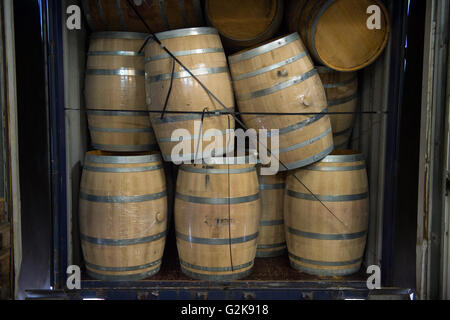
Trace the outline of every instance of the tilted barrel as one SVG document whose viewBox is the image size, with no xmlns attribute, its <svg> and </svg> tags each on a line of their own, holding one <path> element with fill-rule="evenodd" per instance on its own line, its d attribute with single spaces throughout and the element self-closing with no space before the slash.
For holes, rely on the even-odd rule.
<svg viewBox="0 0 450 320">
<path fill-rule="evenodd" d="M 261 201 L 261 214 L 259 234 L 257 241 L 257 251 L 256 255 L 258 258 L 273 257 L 281 255 L 285 252 L 286 248 L 284 225 L 284 214 L 283 210 L 284 202 L 285 184 L 286 176 L 283 172 L 276 175 L 259 175 L 259 185 Z"/>
<path fill-rule="evenodd" d="M 334 152 L 320 162 L 294 172 L 289 175 L 287 179 L 284 213 L 285 211 L 286 238 L 290 261 L 293 268 L 311 274 L 325 276 L 339 276 L 351 274 L 359 271 L 363 258 L 368 226 L 368 212 L 369 192 L 365 162 L 363 156 L 356 152 L 344 150 Z"/>
<path fill-rule="evenodd" d="M 174 29 L 203 26 L 204 22 L 201 4 L 201 0 L 134 0 L 132 2 L 139 13 L 150 27 L 153 32 L 160 32 Z M 140 32 L 148 32 L 144 24 L 129 5 L 127 0 L 82 0 L 82 5 L 85 16 L 89 26 L 93 31 L 117 31 Z"/>
<path fill-rule="evenodd" d="M 249 164 L 224 164 L 222 165 L 181 165 L 178 177 L 175 207 L 175 222 L 178 251 L 182 270 L 185 274 L 195 279 L 216 280 L 222 281 L 242 278 L 250 274 L 253 266 L 256 252 L 256 240 L 258 236 L 258 225 L 260 217 L 260 205 L 257 175 L 255 165 Z"/>
<path fill-rule="evenodd" d="M 373 63 L 383 51 L 386 46 L 389 36 L 389 15 L 384 5 L 379 0 L 289 0 L 286 11 L 286 19 L 289 31 L 301 33 L 302 38 L 316 62 L 338 71 L 357 71 Z"/>
<path fill-rule="evenodd" d="M 284 0 L 230 0 L 224 1 L 206 0 L 205 5 L 205 17 L 209 25 L 215 27 L 219 32 L 223 40 L 224 46 L 231 50 L 237 50 L 247 48 L 270 39 L 278 30 L 282 22 L 284 7 Z"/>
<path fill-rule="evenodd" d="M 213 28 L 190 28 L 159 33 L 156 35 L 163 44 L 167 48 L 225 105 L 226 109 L 204 90 L 198 82 L 181 66 L 177 63 L 154 41 L 150 42 L 145 49 L 146 61 L 148 105 L 152 124 L 165 161 L 172 161 L 172 152 L 180 143 L 180 137 L 172 137 L 176 130 L 184 130 L 183 139 L 189 146 L 189 152 L 183 149 L 183 154 L 186 160 L 197 158 L 215 140 L 220 140 L 221 145 L 215 148 L 215 156 L 226 153 L 227 142 L 227 129 L 234 129 L 234 119 L 231 115 L 217 114 L 205 114 L 204 111 L 234 111 L 234 97 L 227 62 L 217 30 Z M 209 129 L 215 129 L 214 139 L 203 137 Z M 179 113 L 164 113 L 164 111 L 173 111 Z M 164 110 L 166 99 L 168 104 Z M 172 89 L 169 94 L 172 81 Z"/>
<path fill-rule="evenodd" d="M 334 139 L 334 145 L 336 150 L 347 148 L 353 129 L 355 118 L 354 112 L 357 112 L 358 102 L 358 77 L 356 72 L 343 72 L 335 71 L 326 67 L 319 66 L 317 69 L 321 78 L 327 95 L 328 105 L 333 133 Z M 342 112 L 347 114 L 338 114 Z"/>
<path fill-rule="evenodd" d="M 327 102 L 325 92 L 320 79 L 297 32 L 278 39 L 259 47 L 230 56 L 229 61 L 239 112 L 260 113 L 296 113 L 300 115 L 254 115 L 242 114 L 242 118 L 246 126 L 255 129 L 279 129 L 279 159 L 290 170 L 306 166 L 321 159 L 330 153 L 333 148 L 332 131 L 329 117 L 327 113 Z M 270 148 L 270 137 L 266 145 Z M 284 165 L 280 165 L 280 169 L 285 169 Z M 260 153 L 267 151 L 259 149 Z"/>
<path fill-rule="evenodd" d="M 148 34 L 137 33 L 105 32 L 103 33 L 94 33 L 91 37 L 90 45 L 88 54 L 85 91 L 87 113 L 93 148 L 107 151 L 130 152 L 153 150 L 158 148 L 148 115 L 145 97 L 145 84 L 144 55 L 138 52 Z"/>
<path fill-rule="evenodd" d="M 79 213 L 81 240 L 83 252 L 88 274 L 95 279 L 128 281 L 147 278 L 157 273 L 161 266 L 166 236 L 167 222 L 167 195 L 165 179 L 160 155 L 142 153 L 122 155 L 118 156 L 111 153 L 94 151 L 87 153 L 84 164 L 80 192 Z"/>
</svg>

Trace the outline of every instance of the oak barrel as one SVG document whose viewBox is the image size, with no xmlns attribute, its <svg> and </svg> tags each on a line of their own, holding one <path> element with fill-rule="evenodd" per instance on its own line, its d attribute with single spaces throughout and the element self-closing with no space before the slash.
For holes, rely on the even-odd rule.
<svg viewBox="0 0 450 320">
<path fill-rule="evenodd" d="M 356 72 L 343 72 L 335 71 L 326 67 L 321 66 L 317 68 L 325 89 L 327 95 L 328 105 L 333 133 L 335 149 L 347 149 L 353 128 L 355 119 L 355 114 L 337 114 L 341 112 L 356 112 L 358 105 L 358 77 Z"/>
<path fill-rule="evenodd" d="M 218 281 L 223 281 L 243 278 L 250 274 L 253 266 L 256 253 L 256 243 L 258 235 L 258 224 L 260 217 L 260 203 L 256 168 L 254 164 L 230 164 L 214 165 L 182 165 L 179 171 L 175 204 L 175 224 L 178 250 L 182 271 L 191 278 Z"/>
<path fill-rule="evenodd" d="M 224 46 L 228 49 L 233 50 L 237 50 L 252 46 L 270 39 L 278 30 L 281 24 L 284 12 L 284 4 L 283 0 L 230 0 L 224 1 L 206 0 L 205 5 L 205 17 L 208 24 L 216 28 L 219 32 L 223 40 Z"/>
<path fill-rule="evenodd" d="M 284 225 L 284 213 L 283 211 L 286 175 L 283 172 L 276 175 L 259 175 L 259 184 L 261 203 L 261 218 L 259 224 L 259 235 L 257 241 L 257 250 L 256 257 L 260 258 L 271 257 L 275 257 L 281 255 L 285 252 L 286 248 Z"/>
<path fill-rule="evenodd" d="M 160 32 L 175 29 L 191 27 L 199 27 L 204 25 L 204 21 L 201 3 L 201 0 L 132 0 L 135 7 L 153 32 Z M 145 26 L 133 10 L 129 5 L 126 0 L 82 0 L 82 5 L 85 16 L 89 26 L 93 31 L 117 31 L 140 32 L 148 32 Z"/>
<path fill-rule="evenodd" d="M 327 113 L 327 102 L 325 92 L 318 74 L 302 42 L 298 33 L 294 33 L 253 49 L 244 51 L 229 57 L 230 68 L 238 106 L 240 112 L 299 113 L 301 115 L 241 115 L 244 122 L 249 128 L 258 129 L 279 129 L 279 160 L 290 170 L 306 166 L 321 159 L 330 153 L 333 148 L 332 130 L 329 117 Z M 270 137 L 267 142 L 270 149 Z M 282 164 L 279 169 L 286 169 Z M 260 154 L 267 150 L 259 150 Z"/>
<path fill-rule="evenodd" d="M 103 32 L 92 34 L 88 53 L 85 92 L 87 113 L 93 148 L 101 150 L 123 152 L 132 152 L 153 150 L 158 149 L 148 116 L 145 97 L 145 84 L 144 55 L 138 52 L 148 34 L 139 33 Z"/>
<path fill-rule="evenodd" d="M 388 41 L 390 28 L 388 12 L 383 4 L 377 0 L 290 0 L 287 6 L 286 20 L 290 31 L 296 31 L 300 33 L 312 56 L 318 63 L 339 71 L 354 71 L 359 70 L 373 63 L 383 51 Z M 372 27 L 373 22 L 380 24 Z"/>
<path fill-rule="evenodd" d="M 203 114 L 204 111 L 227 111 L 206 92 L 178 63 L 174 64 L 173 60 L 155 41 L 151 41 L 145 48 L 145 68 L 147 75 L 147 96 L 151 120 L 159 146 L 166 161 L 173 161 L 172 152 L 180 143 L 180 138 L 171 136 L 177 129 L 185 131 L 183 140 L 187 142 L 189 150 L 183 150 L 184 160 L 198 159 L 199 154 L 215 142 L 222 144 L 215 149 L 215 156 L 224 154 L 229 141 L 227 137 L 227 129 L 234 129 L 234 119 L 231 115 L 217 114 Z M 229 110 L 234 111 L 234 97 L 226 58 L 219 35 L 213 27 L 182 29 L 160 33 L 156 35 L 167 48 L 221 101 Z M 173 86 L 167 104 L 166 111 L 183 112 L 187 113 L 162 113 L 169 90 L 172 78 L 173 78 Z M 201 138 L 209 129 L 215 129 L 214 138 Z"/>
<path fill-rule="evenodd" d="M 343 150 L 336 151 L 316 164 L 293 172 L 287 179 L 284 213 L 285 217 L 286 238 L 290 261 L 293 268 L 311 274 L 323 276 L 339 276 L 348 275 L 359 271 L 363 258 L 368 226 L 368 209 L 369 195 L 366 168 L 363 156 L 356 152 Z M 296 181 L 294 174 L 301 182 Z"/>
<path fill-rule="evenodd" d="M 136 153 L 125 154 L 118 156 L 111 153 L 97 151 L 87 152 L 84 165 L 81 182 L 79 210 L 80 214 L 80 228 L 83 252 L 88 274 L 95 279 L 128 281 L 146 278 L 155 274 L 159 271 L 163 254 L 166 236 L 167 222 L 167 195 L 165 177 L 162 167 L 160 154 Z"/>
</svg>

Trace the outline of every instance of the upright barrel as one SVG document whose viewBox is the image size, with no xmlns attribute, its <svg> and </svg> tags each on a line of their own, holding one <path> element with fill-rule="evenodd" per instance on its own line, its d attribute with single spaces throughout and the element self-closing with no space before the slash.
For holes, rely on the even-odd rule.
<svg viewBox="0 0 450 320">
<path fill-rule="evenodd" d="M 230 56 L 229 60 L 237 102 L 240 112 L 259 113 L 296 113 L 300 115 L 241 115 L 246 126 L 255 129 L 278 129 L 279 149 L 280 168 L 290 170 L 306 166 L 323 158 L 331 152 L 333 148 L 332 130 L 329 117 L 327 113 L 327 102 L 325 92 L 319 76 L 297 32 L 287 36 L 277 39 L 259 47 Z M 270 140 L 277 135 L 275 133 L 268 137 L 266 145 L 270 147 Z M 267 151 L 261 149 L 259 153 Z"/>
<path fill-rule="evenodd" d="M 383 51 L 389 38 L 389 15 L 384 5 L 379 0 L 290 0 L 287 8 L 286 19 L 289 30 L 299 32 L 313 57 L 318 63 L 338 71 L 357 71 L 374 62 Z"/>
<path fill-rule="evenodd" d="M 221 165 L 181 165 L 178 177 L 175 207 L 175 224 L 178 250 L 182 271 L 191 278 L 218 281 L 224 281 L 243 278 L 250 274 L 253 266 L 256 253 L 256 243 L 258 235 L 258 225 L 260 217 L 260 204 L 257 175 L 255 165 L 249 164 L 225 164 Z"/>
<path fill-rule="evenodd" d="M 187 142 L 187 149 L 183 149 L 184 160 L 198 159 L 202 152 L 213 143 L 217 142 L 214 154 L 218 156 L 225 153 L 229 142 L 227 130 L 234 129 L 234 118 L 230 115 L 205 113 L 205 112 L 234 110 L 234 97 L 227 62 L 217 30 L 213 28 L 190 28 L 159 33 L 156 35 L 166 48 L 170 50 L 225 106 L 225 108 L 220 104 L 181 66 L 177 63 L 154 41 L 150 42 L 145 48 L 146 62 L 148 105 L 152 124 L 165 161 L 173 161 L 172 154 L 180 144 L 180 140 Z M 214 129 L 213 139 L 204 136 L 209 129 Z M 165 113 L 165 111 L 173 111 L 179 113 Z M 178 132 L 180 136 L 171 136 Z M 168 104 L 164 110 L 166 99 Z"/>
<path fill-rule="evenodd" d="M 287 181 L 285 200 L 285 211 L 286 238 L 291 266 L 296 269 L 311 274 L 325 276 L 339 276 L 348 275 L 359 271 L 363 258 L 368 226 L 368 205 L 369 195 L 366 168 L 363 156 L 356 152 L 343 150 L 336 151 L 321 161 L 313 165 L 294 172 L 288 176 Z"/>
<path fill-rule="evenodd" d="M 281 255 L 285 252 L 286 248 L 284 225 L 284 213 L 283 211 L 286 175 L 283 173 L 278 173 L 280 174 L 268 176 L 264 175 L 259 175 L 259 185 L 261 201 L 261 218 L 259 224 L 260 227 L 257 242 L 257 251 L 256 255 L 258 258 L 273 257 Z"/>
<path fill-rule="evenodd" d="M 160 155 L 143 153 L 129 154 L 118 156 L 107 152 L 93 151 L 86 154 L 81 182 L 79 212 L 81 239 L 83 252 L 88 274 L 95 279 L 128 281 L 147 278 L 157 273 L 160 268 L 165 244 L 167 224 L 167 196 L 165 179 Z"/>
<path fill-rule="evenodd" d="M 204 25 L 204 21 L 202 9 L 201 0 L 160 0 L 156 1 L 148 0 L 132 1 L 139 13 L 150 27 L 153 32 L 160 32 L 175 29 L 193 27 L 199 27 Z M 85 16 L 89 26 L 93 31 L 116 31 L 139 32 L 148 32 L 144 24 L 129 5 L 127 0 L 82 0 L 82 5 Z"/>
<path fill-rule="evenodd" d="M 154 150 L 158 149 L 148 116 L 145 97 L 145 84 L 144 55 L 138 52 L 148 34 L 137 33 L 105 32 L 103 33 L 94 33 L 91 37 L 90 45 L 88 54 L 85 91 L 87 113 L 93 148 L 106 151 L 134 152 Z"/>
<path fill-rule="evenodd" d="M 327 96 L 331 122 L 333 133 L 335 149 L 347 149 L 352 132 L 356 115 L 351 112 L 356 112 L 358 105 L 358 77 L 356 72 L 341 72 L 335 71 L 326 67 L 321 66 L 317 68 L 325 89 Z M 338 114 L 341 113 L 346 113 L 349 112 L 349 114 Z"/>
<path fill-rule="evenodd" d="M 206 0 L 205 5 L 205 16 L 208 24 L 216 28 L 219 32 L 227 49 L 234 50 L 244 49 L 265 41 L 273 37 L 280 27 L 283 18 L 284 4 L 283 0 L 230 0 L 224 1 Z"/>
</svg>

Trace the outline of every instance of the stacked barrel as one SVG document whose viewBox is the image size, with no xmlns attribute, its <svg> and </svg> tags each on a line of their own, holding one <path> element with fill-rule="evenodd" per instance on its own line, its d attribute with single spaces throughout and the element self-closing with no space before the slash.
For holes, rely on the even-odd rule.
<svg viewBox="0 0 450 320">
<path fill-rule="evenodd" d="M 135 1 L 132 9 L 127 1 L 87 1 L 83 3 L 87 20 L 94 31 L 89 48 L 86 78 L 86 105 L 93 150 L 86 155 L 80 198 L 81 239 L 88 273 L 94 278 L 116 280 L 142 279 L 156 274 L 161 266 L 167 226 L 167 194 L 162 161 L 179 165 L 174 204 L 176 241 L 181 271 L 191 278 L 212 281 L 226 281 L 244 278 L 252 272 L 256 258 L 272 258 L 288 254 L 291 265 L 296 270 L 320 276 L 347 275 L 358 271 L 362 263 L 367 233 L 369 191 L 364 156 L 348 149 L 358 105 L 358 71 L 375 61 L 385 47 L 389 31 L 388 17 L 384 6 L 376 0 L 285 0 L 204 1 L 204 14 L 209 27 L 204 26 L 200 0 Z M 234 157 L 234 136 L 230 134 L 235 128 L 237 122 L 250 129 L 260 130 L 257 152 L 270 156 L 271 162 L 252 163 L 249 157 Z M 368 28 L 367 9 L 378 5 L 381 15 L 376 28 Z M 280 172 L 268 176 L 265 169 L 275 162 L 279 163 Z M 290 34 L 279 35 L 284 15 Z M 156 34 L 150 35 L 131 31 L 146 31 L 144 21 Z M 240 113 L 239 118 L 235 112 L 235 100 Z"/>
</svg>

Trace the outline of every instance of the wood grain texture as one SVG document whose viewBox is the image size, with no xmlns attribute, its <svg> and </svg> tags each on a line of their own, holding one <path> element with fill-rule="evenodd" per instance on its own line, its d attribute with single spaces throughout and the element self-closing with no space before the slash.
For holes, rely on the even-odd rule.
<svg viewBox="0 0 450 320">
<path fill-rule="evenodd" d="M 165 114 L 161 120 L 162 112 L 152 112 L 150 116 L 155 133 L 165 161 L 171 161 L 170 157 L 173 149 L 179 143 L 179 139 L 172 140 L 172 133 L 178 129 L 186 129 L 189 133 L 191 154 L 200 153 L 214 141 L 198 138 L 199 134 L 203 135 L 210 129 L 216 129 L 221 133 L 215 139 L 219 140 L 224 149 L 227 144 L 226 129 L 234 129 L 235 125 L 233 117 L 225 115 L 219 116 L 214 115 L 202 117 L 201 111 L 225 111 L 221 105 L 215 100 L 179 65 L 175 64 L 174 73 L 179 75 L 174 77 L 172 90 L 167 105 L 166 111 L 191 111 L 200 112 L 200 114 Z M 161 34 L 163 45 L 177 55 L 181 53 L 177 58 L 194 73 L 198 71 L 206 71 L 196 77 L 230 110 L 234 110 L 234 97 L 226 59 L 221 42 L 216 30 L 212 28 L 198 28 L 194 29 L 183 29 Z M 162 111 L 169 91 L 173 61 L 157 43 L 151 42 L 145 47 L 147 82 L 146 81 L 148 109 L 154 111 Z M 186 35 L 196 30 L 207 34 Z M 220 155 L 224 152 L 219 152 L 215 155 Z M 181 35 L 174 34 L 181 32 Z"/>
<path fill-rule="evenodd" d="M 242 278 L 251 272 L 256 252 L 256 245 L 261 209 L 260 205 L 257 174 L 254 165 L 183 165 L 180 169 L 177 182 L 177 194 L 175 204 L 175 226 L 177 234 L 177 246 L 183 272 L 192 278 L 214 280 L 228 280 Z M 213 171 L 193 172 L 185 171 L 192 170 L 211 170 Z M 225 173 L 243 169 L 243 173 Z M 215 173 L 214 170 L 221 170 L 223 173 Z"/>
<path fill-rule="evenodd" d="M 224 46 L 228 49 L 237 51 L 265 41 L 271 38 L 278 30 L 282 21 L 284 7 L 283 6 L 284 2 L 281 0 L 230 0 L 226 1 L 206 0 L 205 5 L 205 17 L 208 24 L 216 28 L 220 33 L 223 40 Z"/>
<path fill-rule="evenodd" d="M 330 118 L 325 114 L 327 106 L 326 96 L 320 78 L 317 73 L 298 34 L 294 34 L 274 40 L 264 45 L 229 57 L 230 65 L 237 102 L 241 112 L 269 112 L 292 113 L 307 113 L 306 115 L 290 116 L 280 116 L 242 115 L 243 122 L 250 128 L 257 129 L 280 129 L 279 144 L 280 153 L 279 158 L 290 169 L 294 169 L 311 164 L 326 156 L 331 150 L 333 145 Z M 266 144 L 271 148 L 270 139 Z"/>
<path fill-rule="evenodd" d="M 146 34 L 136 34 L 134 39 L 127 39 L 125 33 L 114 33 L 114 38 L 111 33 L 97 33 L 91 38 L 87 62 L 87 71 L 85 87 L 86 108 L 88 109 L 88 120 L 93 146 L 97 149 L 108 151 L 141 151 L 157 149 L 156 140 L 146 111 L 145 88 L 144 61 L 143 55 L 138 55 L 139 50 L 143 43 Z M 104 74 L 110 72 L 118 72 L 124 68 L 141 74 L 131 75 Z"/>
<path fill-rule="evenodd" d="M 323 0 L 289 0 L 286 11 L 287 25 L 290 31 L 296 31 L 300 33 L 314 59 L 319 63 L 339 71 L 357 71 L 373 63 L 383 51 L 388 41 L 390 29 L 388 12 L 382 3 L 377 0 L 339 0 L 335 1 Z M 380 8 L 380 29 L 369 29 L 366 24 L 371 15 L 367 13 L 367 9 L 374 4 Z"/>
<path fill-rule="evenodd" d="M 204 26 L 204 20 L 200 0 L 142 0 L 142 5 L 134 5 L 154 33 L 181 28 Z M 120 31 L 143 32 L 148 32 L 145 26 L 136 14 L 129 6 L 126 0 L 83 0 L 83 9 L 88 23 L 92 31 Z"/>
<path fill-rule="evenodd" d="M 89 275 L 97 279 L 116 280 L 126 280 L 146 278 L 154 274 L 159 270 L 164 249 L 167 224 L 167 202 L 165 176 L 162 167 L 161 158 L 157 155 L 151 156 L 145 153 L 127 154 L 116 156 L 111 153 L 95 151 L 88 153 L 84 165 L 80 190 L 80 228 L 83 253 Z M 119 159 L 121 163 L 111 163 Z M 139 159 L 136 164 L 132 159 Z"/>
<path fill-rule="evenodd" d="M 286 239 L 292 267 L 296 269 L 307 273 L 325 276 L 342 276 L 358 272 L 362 262 L 366 241 L 366 235 L 368 224 L 368 184 L 365 163 L 362 158 L 351 160 L 344 158 L 349 155 L 357 155 L 357 153 L 348 151 L 335 151 L 330 156 L 311 166 L 291 173 L 287 179 L 284 213 L 286 229 Z M 323 202 L 318 201 L 307 189 L 294 178 L 294 175 L 317 197 Z M 328 162 L 333 156 L 336 162 Z"/>
</svg>

